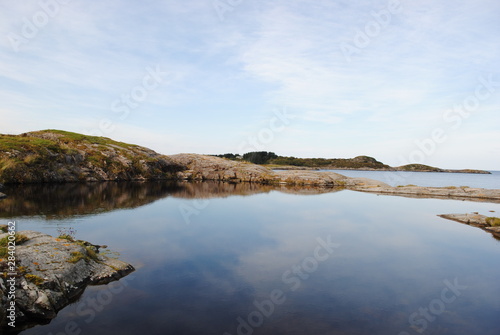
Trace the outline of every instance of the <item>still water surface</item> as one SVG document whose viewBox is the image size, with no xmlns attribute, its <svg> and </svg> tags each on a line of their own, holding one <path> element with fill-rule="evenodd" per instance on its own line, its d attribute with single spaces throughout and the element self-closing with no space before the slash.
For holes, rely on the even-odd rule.
<svg viewBox="0 0 500 335">
<path fill-rule="evenodd" d="M 7 190 L 11 197 L 0 202 L 0 221 L 15 219 L 20 230 L 31 229 L 56 235 L 57 227 L 75 227 L 77 238 L 107 245 L 138 270 L 122 280 L 112 293 L 108 286 L 89 287 L 77 303 L 63 309 L 50 324 L 35 327 L 21 333 L 26 335 L 65 334 L 107 334 L 187 334 L 385 334 L 403 335 L 416 334 L 500 334 L 500 243 L 482 230 L 439 218 L 436 214 L 476 212 L 491 215 L 500 213 L 500 204 L 450 200 L 420 199 L 377 195 L 344 190 L 318 194 L 313 188 L 299 194 L 289 189 L 280 190 L 255 185 L 127 183 L 24 187 Z"/>
<path fill-rule="evenodd" d="M 350 170 L 319 170 L 322 171 L 333 171 L 351 177 L 363 177 L 382 181 L 392 186 L 405 185 L 411 184 L 419 186 L 438 187 L 455 186 L 457 187 L 464 186 L 479 188 L 500 189 L 500 171 L 490 171 L 491 174 L 454 173 L 438 172 L 418 172 L 396 171 L 372 171 Z"/>
</svg>

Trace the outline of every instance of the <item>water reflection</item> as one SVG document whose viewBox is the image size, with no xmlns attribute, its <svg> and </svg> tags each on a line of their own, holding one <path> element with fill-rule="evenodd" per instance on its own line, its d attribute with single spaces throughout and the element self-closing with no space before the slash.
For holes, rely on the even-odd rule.
<svg viewBox="0 0 500 335">
<path fill-rule="evenodd" d="M 88 216 L 75 223 L 81 238 L 109 245 L 121 251 L 121 257 L 135 266 L 134 281 L 91 319 L 78 313 L 78 303 L 63 310 L 51 324 L 27 330 L 25 335 L 43 335 L 63 333 L 69 321 L 77 324 L 81 334 L 174 334 L 178 335 L 251 333 L 237 330 L 241 319 L 246 320 L 257 308 L 255 304 L 269 299 L 272 290 L 281 290 L 286 298 L 260 326 L 253 329 L 253 334 L 390 334 L 420 334 L 409 322 L 409 317 L 440 297 L 445 280 L 455 280 L 468 287 L 454 303 L 446 305 L 447 310 L 428 323 L 425 334 L 496 334 L 499 327 L 498 316 L 500 309 L 498 302 L 500 270 L 496 265 L 500 252 L 497 242 L 478 229 L 441 219 L 435 214 L 443 213 L 500 210 L 500 205 L 446 200 L 416 199 L 383 196 L 349 191 L 333 192 L 329 190 L 276 188 L 251 184 L 181 183 L 168 186 L 141 204 L 150 204 L 130 211 L 119 211 L 117 206 L 109 206 L 110 211 L 102 215 Z M 300 287 L 294 290 L 289 282 L 283 280 L 283 274 L 292 271 L 286 278 L 302 278 L 293 270 L 315 255 L 319 237 L 325 239 L 329 237 L 341 246 L 300 281 Z M 193 203 L 199 198 L 211 198 L 209 205 L 187 226 L 179 212 L 179 205 Z M 24 218 L 20 223 L 35 229 L 46 224 L 43 218 Z M 97 298 L 103 288 L 98 287 L 87 290 L 79 302 Z M 111 196 L 130 198 L 145 194 L 144 190 L 131 197 L 126 189 Z M 296 191 L 308 194 L 328 193 L 314 196 L 304 196 Z M 97 206 L 86 213 L 96 213 Z"/>
<path fill-rule="evenodd" d="M 5 218 L 25 216 L 43 216 L 49 220 L 54 220 L 87 215 L 98 214 L 120 209 L 131 209 L 147 205 L 163 198 L 170 196 L 178 198 L 193 199 L 219 198 L 237 195 L 245 196 L 277 190 L 288 193 L 307 194 L 317 194 L 338 191 L 338 189 L 313 187 L 279 186 L 262 185 L 253 183 L 240 183 L 236 184 L 219 182 L 173 182 L 164 181 L 160 182 L 112 182 L 90 183 L 44 184 L 10 186 L 4 191 L 10 196 L 0 201 L 0 218 Z"/>
</svg>

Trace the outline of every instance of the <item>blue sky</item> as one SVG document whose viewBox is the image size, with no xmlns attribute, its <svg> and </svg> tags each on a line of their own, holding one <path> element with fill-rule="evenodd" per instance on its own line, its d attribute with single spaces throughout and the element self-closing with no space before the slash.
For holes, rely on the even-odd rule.
<svg viewBox="0 0 500 335">
<path fill-rule="evenodd" d="M 474 168 L 500 170 L 500 19 L 500 3 L 494 0 L 422 1 L 334 1 L 234 0 L 142 1 L 25 0 L 15 1 L 0 1 L 0 133 L 17 134 L 28 131 L 53 128 L 104 136 L 149 147 L 165 154 L 185 152 L 219 153 L 263 150 L 300 157 L 351 157 L 367 154 L 393 166 L 409 163 L 421 163 L 447 168 Z"/>
</svg>

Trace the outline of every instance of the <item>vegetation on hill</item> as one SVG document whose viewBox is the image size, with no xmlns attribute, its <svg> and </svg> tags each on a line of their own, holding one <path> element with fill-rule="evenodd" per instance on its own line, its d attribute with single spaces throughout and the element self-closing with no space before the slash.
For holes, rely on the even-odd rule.
<svg viewBox="0 0 500 335">
<path fill-rule="evenodd" d="M 402 166 L 401 166 L 397 168 L 398 170 L 405 171 L 419 171 L 438 172 L 443 172 L 444 170 L 434 167 L 426 165 L 420 164 L 410 164 Z"/>
<path fill-rule="evenodd" d="M 256 164 L 268 164 L 284 166 L 294 166 L 303 167 L 324 168 L 331 167 L 340 168 L 347 168 L 352 169 L 359 168 L 382 169 L 390 168 L 390 166 L 384 164 L 369 156 L 360 156 L 350 159 L 336 159 L 314 158 L 302 158 L 279 156 L 273 152 L 260 151 L 258 152 L 252 152 L 246 153 L 242 156 L 231 154 L 217 155 L 217 156 L 234 160 L 241 159 Z"/>
<path fill-rule="evenodd" d="M 374 170 L 397 171 L 432 172 L 451 172 L 488 174 L 491 172 L 479 170 L 466 169 L 458 170 L 442 169 L 435 167 L 422 164 L 410 164 L 397 167 L 392 167 L 381 162 L 372 157 L 366 156 L 358 156 L 354 158 L 347 159 L 337 158 L 298 158 L 294 157 L 280 156 L 273 152 L 260 151 L 256 152 L 249 152 L 242 155 L 228 153 L 221 155 L 215 155 L 215 156 L 232 160 L 242 160 L 257 164 L 272 165 L 278 168 L 282 166 L 292 167 L 326 169 L 363 169 Z"/>
<path fill-rule="evenodd" d="M 183 168 L 175 164 L 172 160 L 153 151 L 139 146 L 115 141 L 108 138 L 91 136 L 57 130 L 47 130 L 15 135 L 0 135 L 0 183 L 58 182 L 75 181 L 122 180 L 159 179 L 168 179 L 177 171 Z"/>
</svg>

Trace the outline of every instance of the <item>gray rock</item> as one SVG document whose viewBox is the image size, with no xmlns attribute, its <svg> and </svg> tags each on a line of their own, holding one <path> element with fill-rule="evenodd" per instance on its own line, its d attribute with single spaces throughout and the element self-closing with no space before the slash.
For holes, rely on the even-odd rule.
<svg viewBox="0 0 500 335">
<path fill-rule="evenodd" d="M 467 200 L 485 202 L 500 203 L 500 189 L 487 189 L 463 187 L 426 187 L 414 186 L 408 185 L 410 186 L 390 187 L 375 187 L 369 188 L 359 187 L 353 188 L 359 191 L 370 192 L 392 195 L 419 198 L 438 198 L 460 200 Z"/>
<path fill-rule="evenodd" d="M 8 195 L 4 195 L 6 194 L 0 192 L 0 199 L 6 198 L 7 196 Z"/>
<path fill-rule="evenodd" d="M 98 247 L 83 241 L 71 241 L 64 239 L 60 239 L 34 231 L 21 231 L 16 234 L 29 239 L 16 247 L 17 270 L 16 289 L 16 305 L 18 309 L 16 317 L 16 324 L 28 324 L 32 319 L 47 320 L 54 318 L 59 311 L 80 296 L 88 285 L 96 285 L 105 284 L 119 279 L 134 271 L 133 266 L 124 262 L 104 256 L 98 253 Z M 0 277 L 1 302 L 0 310 L 6 311 L 7 297 L 5 288 L 7 285 L 6 278 Z M 0 239 L 6 237 L 8 234 L 0 234 Z"/>
<path fill-rule="evenodd" d="M 487 216 L 478 214 L 475 212 L 471 214 L 447 214 L 437 215 L 440 217 L 469 225 L 480 228 L 492 234 L 495 238 L 500 239 L 500 227 L 492 227 L 486 222 Z"/>
</svg>

